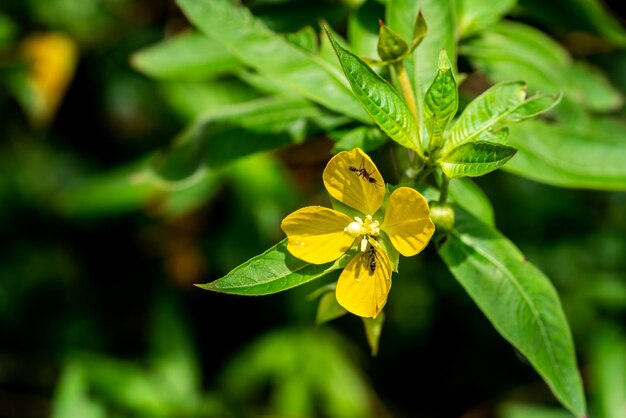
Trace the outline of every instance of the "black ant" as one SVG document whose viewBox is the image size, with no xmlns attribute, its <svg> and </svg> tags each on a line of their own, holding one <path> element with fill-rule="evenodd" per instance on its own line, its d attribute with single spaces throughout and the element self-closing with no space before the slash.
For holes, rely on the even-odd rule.
<svg viewBox="0 0 626 418">
<path fill-rule="evenodd" d="M 377 262 L 376 257 L 377 259 L 377 254 L 376 250 L 372 245 L 368 251 L 369 255 L 368 256 L 368 264 L 370 272 L 374 273 L 377 267 Z"/>
<path fill-rule="evenodd" d="M 364 166 L 364 160 L 363 158 L 360 167 L 358 168 L 354 166 L 349 166 L 348 169 L 352 172 L 356 173 L 357 176 L 362 178 L 368 181 L 369 183 L 377 185 L 377 181 L 375 178 L 371 177 L 375 170 L 368 172 Z"/>
</svg>

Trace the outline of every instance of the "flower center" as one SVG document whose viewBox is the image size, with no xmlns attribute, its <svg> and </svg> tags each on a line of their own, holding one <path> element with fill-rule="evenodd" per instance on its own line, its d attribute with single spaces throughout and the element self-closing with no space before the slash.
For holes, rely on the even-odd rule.
<svg viewBox="0 0 626 418">
<path fill-rule="evenodd" d="M 348 226 L 344 228 L 344 231 L 350 235 L 356 238 L 361 236 L 362 238 L 360 245 L 362 253 L 366 250 L 369 237 L 375 237 L 379 235 L 380 231 L 379 222 L 372 219 L 372 215 L 367 215 L 363 221 L 360 217 L 354 217 L 355 221 L 351 222 Z"/>
</svg>

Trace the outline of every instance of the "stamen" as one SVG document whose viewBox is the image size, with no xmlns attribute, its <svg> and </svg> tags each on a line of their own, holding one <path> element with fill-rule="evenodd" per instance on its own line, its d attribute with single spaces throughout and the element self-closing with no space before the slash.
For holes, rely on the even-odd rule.
<svg viewBox="0 0 626 418">
<path fill-rule="evenodd" d="M 364 236 L 362 240 L 361 241 L 361 246 L 360 244 L 361 250 L 361 252 L 365 252 L 367 248 L 368 241 L 367 237 Z"/>
</svg>

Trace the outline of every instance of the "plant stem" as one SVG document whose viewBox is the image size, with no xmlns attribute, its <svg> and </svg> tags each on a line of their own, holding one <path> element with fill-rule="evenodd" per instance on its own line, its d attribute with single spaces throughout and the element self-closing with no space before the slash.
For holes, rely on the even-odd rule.
<svg viewBox="0 0 626 418">
<path fill-rule="evenodd" d="M 393 65 L 396 72 L 399 83 L 404 97 L 406 102 L 416 121 L 418 121 L 417 110 L 414 93 L 407 73 L 401 61 Z"/>
<path fill-rule="evenodd" d="M 416 179 L 416 183 L 420 183 L 424 182 L 433 169 L 433 167 L 429 165 L 427 165 L 421 170 Z"/>
<path fill-rule="evenodd" d="M 446 175 L 442 173 L 442 179 L 440 187 L 440 193 L 439 200 L 438 200 L 440 204 L 445 204 L 447 200 L 449 181 L 450 180 Z"/>
</svg>

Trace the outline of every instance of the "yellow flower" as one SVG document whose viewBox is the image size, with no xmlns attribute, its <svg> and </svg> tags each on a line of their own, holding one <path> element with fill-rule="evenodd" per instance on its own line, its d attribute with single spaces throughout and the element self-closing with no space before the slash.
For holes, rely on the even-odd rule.
<svg viewBox="0 0 626 418">
<path fill-rule="evenodd" d="M 20 48 L 25 59 L 31 66 L 27 81 L 32 94 L 29 98 L 27 110 L 34 126 L 42 126 L 48 124 L 54 115 L 73 76 L 78 59 L 78 47 L 73 39 L 61 33 L 49 32 L 32 34 L 22 41 Z"/>
<path fill-rule="evenodd" d="M 395 249 L 404 256 L 416 255 L 428 244 L 435 228 L 429 216 L 428 203 L 420 193 L 410 187 L 399 187 L 391 193 L 384 208 L 382 208 L 386 189 L 383 179 L 373 162 L 362 150 L 358 148 L 348 152 L 344 151 L 331 158 L 324 171 L 323 178 L 326 189 L 334 199 L 360 212 L 359 216 L 351 217 L 339 211 L 318 206 L 305 207 L 290 214 L 283 220 L 281 227 L 288 237 L 288 249 L 293 256 L 313 264 L 323 264 L 336 260 L 352 247 L 357 246 L 360 251 L 347 265 L 337 281 L 336 298 L 340 305 L 353 314 L 365 317 L 376 317 L 384 307 L 391 285 L 392 264 L 381 239 L 385 234 Z"/>
</svg>

